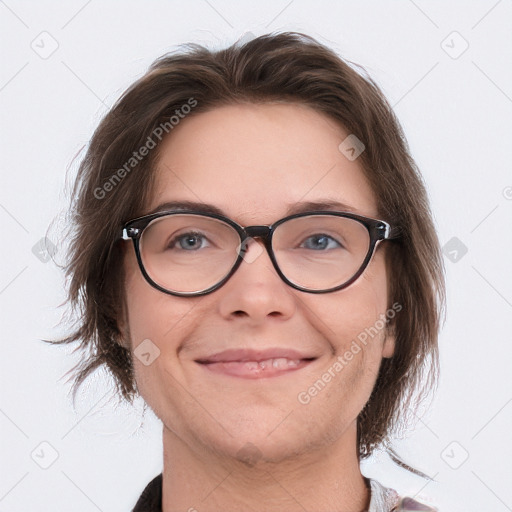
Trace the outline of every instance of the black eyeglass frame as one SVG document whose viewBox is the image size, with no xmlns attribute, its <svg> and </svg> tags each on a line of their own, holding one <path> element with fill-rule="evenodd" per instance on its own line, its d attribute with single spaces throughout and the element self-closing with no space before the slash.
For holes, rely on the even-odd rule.
<svg viewBox="0 0 512 512">
<path fill-rule="evenodd" d="M 272 263 L 277 273 L 285 283 L 293 288 L 303 292 L 317 294 L 334 292 L 346 288 L 360 277 L 367 267 L 375 251 L 377 244 L 382 241 L 400 238 L 399 227 L 394 227 L 385 221 L 371 218 L 347 212 L 335 211 L 312 211 L 299 213 L 287 216 L 270 225 L 256 225 L 244 227 L 227 217 L 213 213 L 187 209 L 171 211 L 163 211 L 147 215 L 131 220 L 124 225 L 120 238 L 124 240 L 132 239 L 139 267 L 144 277 L 149 284 L 161 292 L 175 296 L 186 297 L 192 297 L 206 295 L 220 288 L 230 279 L 242 263 L 247 247 L 246 241 L 251 238 L 258 238 L 262 240 Z M 153 220 L 166 216 L 191 214 L 219 220 L 233 228 L 238 234 L 240 238 L 240 248 L 237 259 L 228 273 L 221 281 L 206 289 L 196 292 L 179 292 L 166 289 L 155 282 L 147 273 L 143 263 L 140 248 L 140 240 L 144 231 Z M 272 246 L 272 238 L 276 228 L 287 221 L 301 217 L 320 215 L 337 216 L 356 220 L 365 226 L 369 232 L 370 240 L 368 251 L 363 262 L 355 274 L 350 279 L 338 286 L 322 290 L 313 290 L 301 287 L 288 279 L 282 272 L 276 260 Z"/>
</svg>

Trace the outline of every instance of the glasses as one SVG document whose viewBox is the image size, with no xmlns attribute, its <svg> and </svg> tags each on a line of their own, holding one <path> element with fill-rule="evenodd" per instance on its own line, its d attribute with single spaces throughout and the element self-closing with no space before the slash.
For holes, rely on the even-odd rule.
<svg viewBox="0 0 512 512">
<path fill-rule="evenodd" d="M 270 225 L 241 226 L 229 218 L 220 215 L 189 210 L 163 212 L 147 215 L 128 222 L 121 231 L 123 240 L 132 239 L 141 272 L 149 284 L 162 292 L 178 296 L 196 296 L 208 294 L 221 287 L 235 272 L 244 260 L 250 262 L 247 256 L 250 240 L 261 239 L 277 273 L 286 284 L 300 291 L 311 293 L 329 293 L 348 287 L 363 273 L 370 261 L 377 245 L 383 240 L 397 238 L 398 228 L 392 228 L 387 222 L 345 212 L 314 211 L 287 216 Z"/>
</svg>

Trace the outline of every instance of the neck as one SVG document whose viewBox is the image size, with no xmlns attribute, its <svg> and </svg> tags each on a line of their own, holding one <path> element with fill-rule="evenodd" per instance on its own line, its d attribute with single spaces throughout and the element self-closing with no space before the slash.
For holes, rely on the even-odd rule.
<svg viewBox="0 0 512 512">
<path fill-rule="evenodd" d="M 216 512 L 220 511 L 259 512 L 263 509 L 284 512 L 303 512 L 307 510 L 328 510 L 332 512 L 351 512 L 367 510 L 370 502 L 369 491 L 360 470 L 356 447 L 356 431 L 354 423 L 339 439 L 317 451 L 271 460 L 261 459 L 244 463 L 236 458 L 217 453 L 205 447 L 198 448 L 198 444 L 185 442 L 164 426 L 163 438 L 164 450 L 163 493 L 163 512 Z"/>
</svg>

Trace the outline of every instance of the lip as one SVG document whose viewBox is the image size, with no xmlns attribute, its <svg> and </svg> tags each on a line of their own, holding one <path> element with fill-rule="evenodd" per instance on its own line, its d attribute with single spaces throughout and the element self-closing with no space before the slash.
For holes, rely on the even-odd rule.
<svg viewBox="0 0 512 512">
<path fill-rule="evenodd" d="M 248 379 L 258 379 L 275 377 L 292 373 L 301 369 L 312 363 L 317 358 L 314 356 L 309 356 L 296 350 L 290 349 L 273 348 L 264 350 L 236 349 L 226 350 L 195 361 L 208 371 L 233 377 Z M 271 365 L 269 360 L 273 360 Z"/>
<path fill-rule="evenodd" d="M 231 349 L 198 359 L 195 361 L 202 363 L 228 362 L 261 361 L 278 358 L 284 358 L 292 360 L 315 359 L 315 356 L 305 354 L 293 349 L 277 348 L 270 348 L 262 350 L 246 349 Z"/>
</svg>

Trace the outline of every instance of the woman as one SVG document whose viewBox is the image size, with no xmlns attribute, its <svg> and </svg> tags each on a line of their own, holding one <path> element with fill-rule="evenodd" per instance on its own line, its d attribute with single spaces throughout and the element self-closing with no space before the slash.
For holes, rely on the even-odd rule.
<svg viewBox="0 0 512 512">
<path fill-rule="evenodd" d="M 122 396 L 130 401 L 139 393 L 163 423 L 164 469 L 142 493 L 134 511 L 363 511 L 434 510 L 362 476 L 358 463 L 380 446 L 386 447 L 418 393 L 432 388 L 437 371 L 437 339 L 444 300 L 443 264 L 423 183 L 392 110 L 375 83 L 354 70 L 331 51 L 303 34 L 286 33 L 263 36 L 215 53 L 196 45 L 158 59 L 144 76 L 130 87 L 98 126 L 81 166 L 75 189 L 75 223 L 69 263 L 70 301 L 81 309 L 80 327 L 65 340 L 94 350 L 76 370 L 75 390 L 97 366 L 107 365 Z"/>
</svg>

